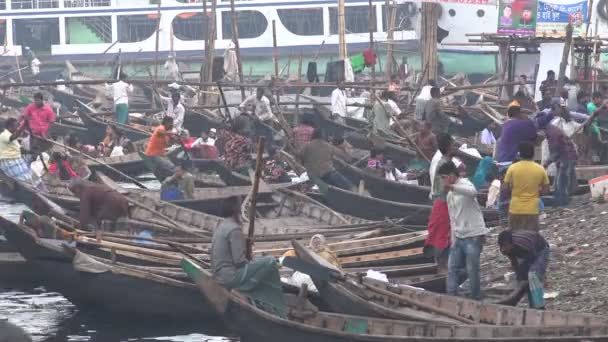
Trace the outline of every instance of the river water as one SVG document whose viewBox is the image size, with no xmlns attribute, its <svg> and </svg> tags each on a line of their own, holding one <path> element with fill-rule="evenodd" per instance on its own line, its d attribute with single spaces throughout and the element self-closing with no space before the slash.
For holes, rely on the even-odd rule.
<svg viewBox="0 0 608 342">
<path fill-rule="evenodd" d="M 23 282 L 19 283 L 3 283 L 0 279 L 0 319 L 7 319 L 11 322 L 21 327 L 31 335 L 34 341 L 47 342 L 81 341 L 102 342 L 145 341 L 215 342 L 220 341 L 232 341 L 236 339 L 226 338 L 226 332 L 218 330 L 216 322 L 206 323 L 202 321 L 194 326 L 177 326 L 175 322 L 154 321 L 124 317 L 99 312 L 93 307 L 77 308 L 61 295 L 57 293 L 50 292 L 35 284 Z M 0 215 L 17 221 L 20 214 L 26 207 L 22 205 L 0 197 Z"/>
</svg>

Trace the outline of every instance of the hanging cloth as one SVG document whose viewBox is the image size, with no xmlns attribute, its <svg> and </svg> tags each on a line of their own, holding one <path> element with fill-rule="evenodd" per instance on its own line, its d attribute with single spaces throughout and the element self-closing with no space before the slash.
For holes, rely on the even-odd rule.
<svg viewBox="0 0 608 342">
<path fill-rule="evenodd" d="M 352 56 L 350 58 L 352 69 L 355 74 L 361 73 L 365 68 L 366 65 L 364 56 L 363 53 Z"/>
</svg>

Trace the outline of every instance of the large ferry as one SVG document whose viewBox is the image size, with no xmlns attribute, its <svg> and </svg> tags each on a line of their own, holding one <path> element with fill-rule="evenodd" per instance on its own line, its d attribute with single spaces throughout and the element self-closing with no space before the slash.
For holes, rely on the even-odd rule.
<svg viewBox="0 0 608 342">
<path fill-rule="evenodd" d="M 159 52 L 175 51 L 178 56 L 200 56 L 203 49 L 209 15 L 204 15 L 202 1 L 155 0 L 0 0 L 0 39 L 4 40 L 1 56 L 8 59 L 23 54 L 26 46 L 37 53 L 51 59 L 94 60 L 109 58 L 120 51 L 123 55 L 136 54 L 141 58 L 152 57 L 156 50 L 156 28 L 158 17 L 158 1 L 160 1 L 160 27 Z M 272 22 L 275 21 L 279 48 L 290 53 L 321 54 L 336 53 L 339 40 L 337 0 L 237 0 L 238 29 L 242 54 L 264 56 L 272 53 Z M 457 51 L 482 51 L 482 47 L 456 46 L 452 44 L 468 42 L 465 33 L 496 32 L 497 6 L 453 4 L 441 4 L 442 9 L 439 25 L 447 34 L 440 45 L 441 49 Z M 369 41 L 368 0 L 346 0 L 346 38 L 350 49 L 366 47 Z M 411 49 L 416 46 L 419 35 L 420 2 L 407 2 L 399 1 L 395 35 L 399 49 Z M 223 50 L 230 44 L 231 36 L 230 3 L 226 0 L 218 0 L 216 20 L 216 49 Z M 374 39 L 381 44 L 387 37 L 385 0 L 373 0 L 374 26 Z"/>
</svg>

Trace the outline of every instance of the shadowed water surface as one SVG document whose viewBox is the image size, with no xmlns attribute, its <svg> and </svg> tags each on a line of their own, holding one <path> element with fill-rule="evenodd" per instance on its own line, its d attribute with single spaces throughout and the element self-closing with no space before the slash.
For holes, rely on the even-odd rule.
<svg viewBox="0 0 608 342">
<path fill-rule="evenodd" d="M 235 339 L 223 337 L 228 333 L 218 328 L 222 325 L 217 322 L 207 322 L 194 318 L 188 323 L 171 322 L 159 320 L 137 319 L 127 316 L 119 316 L 101 312 L 92 307 L 77 308 L 61 295 L 57 293 L 50 292 L 36 284 L 18 283 L 4 284 L 0 282 L 0 319 L 6 319 L 24 329 L 33 337 L 34 341 L 45 342 L 83 341 L 98 342 L 147 341 L 204 342 L 234 341 Z M 16 221 L 23 210 L 27 207 L 4 198 L 0 197 L 0 215 Z"/>
</svg>

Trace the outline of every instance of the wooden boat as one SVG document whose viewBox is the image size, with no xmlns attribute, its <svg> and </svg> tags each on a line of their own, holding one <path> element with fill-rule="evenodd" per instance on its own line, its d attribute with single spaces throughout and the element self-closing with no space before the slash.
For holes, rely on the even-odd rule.
<svg viewBox="0 0 608 342">
<path fill-rule="evenodd" d="M 193 260 L 186 257 L 182 263 L 184 270 L 195 281 L 204 297 L 211 303 L 213 308 L 226 324 L 240 335 L 243 341 L 284 341 L 305 342 L 314 341 L 335 342 L 373 341 L 377 342 L 390 341 L 525 341 L 580 341 L 590 336 L 591 340 L 601 340 L 608 332 L 608 327 L 602 322 L 596 325 L 586 324 L 567 326 L 518 326 L 458 325 L 392 320 L 322 312 L 302 298 L 287 297 L 288 311 L 285 318 L 267 312 L 258 307 L 244 295 L 234 290 L 229 292 L 214 281 L 210 274 Z"/>
<path fill-rule="evenodd" d="M 194 317 L 213 318 L 214 314 L 207 303 L 197 294 L 195 286 L 190 282 L 168 276 L 169 271 L 160 275 L 142 267 L 136 268 L 123 264 L 118 265 L 96 259 L 78 250 L 67 249 L 57 240 L 39 238 L 34 230 L 26 225 L 14 223 L 0 217 L 0 225 L 5 230 L 7 238 L 28 261 L 39 277 L 40 284 L 60 293 L 77 306 L 85 306 L 92 305 L 96 308 L 118 313 L 142 316 L 155 316 L 173 319 L 188 319 Z"/>
<path fill-rule="evenodd" d="M 214 173 L 200 172 L 192 172 L 195 179 L 195 187 L 223 187 L 226 185 L 223 181 L 220 176 Z M 157 167 L 157 166 L 144 152 L 138 152 L 140 158 L 143 162 L 146 170 L 152 173 L 156 177 L 158 181 L 162 183 L 164 180 L 172 175 L 171 171 Z"/>
<path fill-rule="evenodd" d="M 576 169 L 577 178 L 581 181 L 582 180 L 587 181 L 591 179 L 608 175 L 608 165 L 595 165 L 591 166 L 577 166 Z"/>
<path fill-rule="evenodd" d="M 309 195 L 323 203 L 332 209 L 345 214 L 370 220 L 399 219 L 402 224 L 408 225 L 408 227 L 425 230 L 431 210 L 431 205 L 403 203 L 384 200 L 377 198 L 360 195 L 356 193 L 325 184 L 321 187 L 328 189 L 324 194 L 318 193 L 309 193 Z M 490 224 L 498 220 L 498 212 L 493 209 L 483 209 L 486 224 Z"/>
<path fill-rule="evenodd" d="M 358 185 L 363 180 L 365 188 L 374 197 L 390 201 L 407 203 L 422 204 L 430 204 L 429 195 L 430 191 L 430 187 L 407 184 L 388 180 L 384 178 L 373 175 L 362 170 L 339 159 L 334 159 L 334 166 L 337 170 L 354 184 Z"/>
<path fill-rule="evenodd" d="M 96 142 L 95 144 L 97 144 L 104 139 L 106 130 L 109 124 L 114 124 L 119 125 L 113 122 L 106 122 L 90 115 L 91 110 L 79 110 L 78 114 L 83 122 L 89 133 L 90 139 Z M 147 132 L 124 125 L 120 125 L 119 128 L 125 137 L 132 141 L 148 140 L 152 132 Z"/>
<path fill-rule="evenodd" d="M 513 307 L 481 302 L 424 291 L 417 290 L 411 287 L 396 286 L 368 278 L 352 277 L 346 274 L 344 279 L 338 280 L 325 281 L 313 278 L 323 300 L 336 312 L 385 318 L 400 319 L 412 319 L 419 320 L 418 315 L 422 312 L 430 313 L 437 312 L 449 313 L 449 317 L 458 321 L 458 323 L 523 326 L 547 325 L 558 326 L 604 324 L 608 323 L 608 317 L 587 314 L 545 311 Z M 295 241 L 294 246 L 299 257 L 320 267 L 333 268 L 336 272 L 340 272 L 311 251 Z"/>
</svg>

